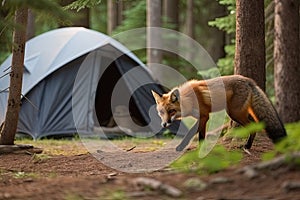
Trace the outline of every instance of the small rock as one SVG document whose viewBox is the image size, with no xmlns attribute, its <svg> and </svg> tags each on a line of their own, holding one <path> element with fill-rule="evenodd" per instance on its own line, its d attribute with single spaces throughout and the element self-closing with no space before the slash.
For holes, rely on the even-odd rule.
<svg viewBox="0 0 300 200">
<path fill-rule="evenodd" d="M 286 181 L 281 185 L 281 189 L 282 188 L 287 192 L 291 191 L 292 190 L 300 190 L 300 181 Z"/>
<path fill-rule="evenodd" d="M 164 193 L 165 194 L 172 197 L 179 197 L 182 195 L 182 191 L 170 185 L 163 183 L 160 181 L 155 179 L 144 177 L 138 177 L 133 180 L 133 184 L 139 188 L 148 188 L 152 190 L 157 190 Z"/>
<path fill-rule="evenodd" d="M 5 193 L 4 192 L 3 197 L 8 199 L 13 197 L 12 196 L 10 193 Z"/>
<path fill-rule="evenodd" d="M 250 167 L 245 167 L 244 170 L 244 176 L 245 176 L 250 179 L 254 179 L 254 178 L 258 177 L 259 173 L 254 169 Z"/>
<path fill-rule="evenodd" d="M 117 177 L 118 173 L 114 172 L 110 173 L 107 175 L 108 180 L 109 179 L 114 179 L 116 175 Z"/>
<path fill-rule="evenodd" d="M 178 197 L 182 196 L 182 191 L 177 188 L 174 187 L 167 184 L 163 184 L 160 186 L 160 190 L 162 191 L 169 196 L 174 197 Z"/>
<path fill-rule="evenodd" d="M 220 184 L 229 183 L 233 182 L 233 180 L 226 177 L 217 177 L 210 180 L 211 185 L 212 184 Z"/>
<path fill-rule="evenodd" d="M 185 188 L 186 186 L 186 188 L 196 190 L 201 191 L 205 189 L 206 189 L 208 184 L 200 179 L 198 178 L 191 178 L 187 179 L 183 184 Z"/>
<path fill-rule="evenodd" d="M 153 195 L 153 192 L 149 191 L 135 191 L 137 192 L 133 192 L 127 193 L 128 198 L 129 197 L 136 197 L 134 198 L 139 197 L 141 198 L 142 197 Z"/>
<path fill-rule="evenodd" d="M 26 182 L 31 182 L 35 181 L 31 178 L 27 178 L 22 181 Z"/>
</svg>

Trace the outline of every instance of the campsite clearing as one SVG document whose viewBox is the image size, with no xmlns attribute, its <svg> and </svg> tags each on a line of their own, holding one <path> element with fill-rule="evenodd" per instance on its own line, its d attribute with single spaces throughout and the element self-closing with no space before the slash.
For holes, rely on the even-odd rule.
<svg viewBox="0 0 300 200">
<path fill-rule="evenodd" d="M 63 140 L 17 141 L 16 143 L 30 143 L 37 147 L 42 147 L 45 151 L 41 154 L 31 154 L 27 153 L 15 154 L 5 154 L 0 155 L 0 199 L 30 199 L 34 200 L 43 199 L 68 199 L 66 200 L 88 199 L 174 199 L 177 193 L 172 193 L 174 188 L 180 191 L 178 199 L 294 199 L 300 195 L 299 187 L 293 187 L 299 185 L 300 177 L 299 171 L 295 168 L 288 166 L 284 166 L 274 170 L 265 170 L 257 171 L 256 176 L 248 177 L 236 171 L 247 165 L 259 162 L 262 153 L 272 149 L 272 143 L 264 136 L 259 136 L 252 149 L 252 156 L 245 154 L 243 159 L 240 164 L 215 174 L 201 176 L 194 173 L 184 173 L 176 171 L 167 167 L 157 171 L 149 173 L 125 173 L 109 168 L 96 159 L 85 149 L 80 140 Z M 143 141 L 134 141 L 138 145 L 143 145 L 146 151 L 154 151 L 156 148 L 168 141 L 149 139 L 148 145 Z M 126 148 L 133 142 L 127 139 L 117 141 Z M 230 145 L 223 141 L 219 141 L 229 149 Z M 162 160 L 153 159 L 153 162 L 159 162 Z"/>
</svg>

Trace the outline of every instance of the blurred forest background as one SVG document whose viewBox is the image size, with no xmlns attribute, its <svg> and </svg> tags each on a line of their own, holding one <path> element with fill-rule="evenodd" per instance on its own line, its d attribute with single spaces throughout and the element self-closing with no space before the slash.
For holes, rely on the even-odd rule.
<svg viewBox="0 0 300 200">
<path fill-rule="evenodd" d="M 93 29 L 109 35 L 113 35 L 125 30 L 129 30 L 135 28 L 146 27 L 146 13 L 147 7 L 146 0 L 122 0 L 90 1 L 58 0 L 51 3 L 42 1 L 34 3 L 39 5 L 29 5 L 33 8 L 30 10 L 27 37 L 29 39 L 34 36 L 58 27 L 69 26 L 81 26 Z M 234 9 L 235 1 L 233 0 L 226 2 L 228 6 L 221 5 L 216 1 L 205 0 L 199 1 L 165 0 L 162 4 L 161 12 L 162 27 L 170 28 L 187 34 L 203 45 L 216 62 L 225 56 L 224 46 L 230 44 L 234 39 L 235 24 L 234 15 Z M 13 13 L 9 11 L 14 7 L 7 2 L 1 9 L 1 46 L 0 63 L 11 53 L 13 24 Z M 222 71 L 226 74 L 232 73 L 232 62 L 221 61 L 219 62 L 222 67 Z M 211 26 L 217 26 L 228 32 L 226 33 Z M 227 48 L 226 52 L 232 56 L 233 54 L 232 50 Z M 215 18 L 226 16 L 223 20 L 218 20 L 214 22 Z M 147 57 L 139 57 L 145 62 Z"/>
<path fill-rule="evenodd" d="M 34 3 L 39 5 L 33 5 L 29 2 L 31 8 L 29 13 L 27 33 L 29 39 L 44 32 L 57 28 L 67 26 L 81 26 L 93 29 L 109 35 L 113 35 L 123 31 L 142 27 L 146 27 L 146 19 L 147 5 L 146 0 L 109 0 L 105 1 L 93 0 L 82 0 L 78 1 L 70 0 L 56 0 L 54 1 L 41 1 Z M 160 11 L 154 13 L 161 18 L 161 26 L 167 28 L 173 29 L 180 32 L 185 33 L 200 43 L 209 53 L 216 62 L 221 58 L 225 57 L 224 47 L 234 39 L 234 28 L 235 26 L 234 13 L 229 14 L 233 8 L 229 10 L 224 5 L 220 5 L 218 1 L 203 0 L 199 1 L 187 0 L 165 0 L 161 2 Z M 13 12 L 9 11 L 13 8 L 12 2 L 6 2 L 1 9 L 1 22 L 0 26 L 1 30 L 1 46 L 0 63 L 11 53 L 13 24 Z M 186 65 L 182 64 L 176 64 L 176 67 L 189 78 L 193 76 L 194 71 L 186 67 L 179 68 Z M 147 61 L 145 52 L 137 52 L 139 58 L 145 62 Z M 216 18 L 225 16 L 230 15 L 225 18 L 226 22 L 213 22 Z M 224 74 L 229 74 L 233 72 L 233 68 L 229 69 L 225 69 L 226 67 L 222 67 Z M 212 26 L 218 26 L 225 30 L 232 29 L 227 33 Z M 234 7 L 235 3 L 232 0 L 225 3 Z M 162 61 L 166 63 L 171 61 L 166 56 Z M 224 61 L 220 61 L 220 65 L 224 66 Z M 227 66 L 233 64 L 228 62 Z M 227 25 L 229 28 L 222 28 Z"/>
<path fill-rule="evenodd" d="M 68 26 L 81 26 L 93 29 L 109 35 L 113 35 L 123 31 L 130 30 L 135 28 L 146 27 L 147 23 L 147 4 L 146 0 L 76 0 L 29 1 L 15 1 L 2 1 L 0 16 L 1 16 L 0 29 L 0 64 L 11 53 L 12 41 L 12 34 L 14 26 L 13 11 L 19 4 L 27 4 L 30 9 L 28 18 L 27 35 L 27 39 L 56 28 Z M 157 9 L 154 13 L 159 18 L 160 22 L 159 26 L 175 30 L 186 34 L 201 44 L 208 52 L 217 64 L 222 75 L 233 74 L 234 64 L 235 42 L 235 0 L 221 0 L 217 1 L 205 0 L 198 1 L 190 0 L 163 0 Z M 274 91 L 272 86 L 273 80 L 273 41 L 274 1 L 270 0 L 265 0 L 265 11 L 266 19 L 265 23 L 266 31 L 266 58 L 268 92 L 269 96 L 274 97 Z M 161 62 L 175 68 L 185 75 L 187 79 L 194 78 L 199 78 L 194 68 L 190 66 L 185 60 L 164 55 Z M 147 63 L 146 51 L 135 52 L 142 61 Z M 206 77 L 214 76 L 213 72 L 207 72 Z"/>
</svg>

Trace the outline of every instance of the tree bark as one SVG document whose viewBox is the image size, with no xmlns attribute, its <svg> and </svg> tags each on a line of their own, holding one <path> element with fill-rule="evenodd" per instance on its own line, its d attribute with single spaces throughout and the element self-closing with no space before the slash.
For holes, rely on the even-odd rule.
<svg viewBox="0 0 300 200">
<path fill-rule="evenodd" d="M 164 21 L 167 23 L 167 27 L 173 30 L 178 31 L 179 29 L 179 0 L 164 0 L 163 3 L 163 14 L 166 20 Z M 170 52 L 163 52 L 162 58 L 172 61 L 168 64 L 176 68 L 180 67 L 179 64 L 179 58 L 177 54 Z M 174 39 L 173 37 L 172 42 L 175 48 L 179 46 L 179 41 L 175 38 Z"/>
<path fill-rule="evenodd" d="M 118 0 L 117 5 L 117 26 L 121 25 L 123 20 L 124 20 L 123 12 L 124 10 L 124 5 L 123 0 Z"/>
<path fill-rule="evenodd" d="M 179 29 L 179 0 L 164 0 L 164 15 L 166 18 L 167 23 L 171 24 L 172 26 L 171 28 L 178 31 Z"/>
<path fill-rule="evenodd" d="M 155 47 L 160 46 L 161 42 L 161 35 L 156 31 L 150 28 L 155 27 L 161 27 L 161 0 L 147 0 L 147 62 L 155 77 L 156 76 L 160 81 L 162 77 L 161 71 L 156 67 L 153 64 L 157 63 L 160 64 L 162 60 L 162 53 L 159 49 L 153 48 L 148 48 L 151 47 Z"/>
<path fill-rule="evenodd" d="M 22 28 L 15 28 L 13 38 L 13 43 L 12 64 L 10 76 L 10 82 L 8 102 L 4 125 L 1 132 L 0 144 L 5 145 L 13 145 L 19 117 L 19 113 L 21 101 L 21 95 L 22 83 L 24 60 L 25 49 L 26 35 L 26 30 L 28 14 L 28 8 L 18 8 L 15 13 L 15 23 L 22 26 Z"/>
<path fill-rule="evenodd" d="M 275 89 L 276 103 L 278 110 L 280 116 L 285 123 L 292 122 L 300 121 L 300 73 L 299 48 L 300 44 L 299 39 L 299 0 L 275 0 L 275 22 L 274 27 L 275 31 L 274 48 L 274 61 Z"/>
<path fill-rule="evenodd" d="M 115 1 L 116 0 L 108 0 L 107 3 L 108 3 L 107 6 L 107 17 L 108 15 L 107 24 L 107 31 L 108 35 L 111 35 L 113 31 L 117 26 L 118 19 L 117 12 L 117 5 Z"/>
<path fill-rule="evenodd" d="M 193 9 L 194 7 L 194 0 L 187 0 L 187 4 L 186 17 L 186 34 L 190 37 L 194 39 L 195 39 L 195 29 L 194 31 L 195 26 Z"/>
<path fill-rule="evenodd" d="M 195 28 L 194 11 L 193 13 L 194 7 L 194 0 L 187 0 L 186 20 L 186 33 L 190 38 L 195 39 Z M 187 60 L 193 60 L 194 58 L 194 53 L 195 53 L 192 49 L 192 44 L 188 44 L 188 46 L 190 46 L 187 51 Z M 192 42 L 192 40 L 189 40 L 189 42 Z"/>
<path fill-rule="evenodd" d="M 30 8 L 28 11 L 28 20 L 26 34 L 26 40 L 28 40 L 34 37 L 35 35 L 35 16 L 32 10 Z"/>
<path fill-rule="evenodd" d="M 265 40 L 264 17 L 264 0 L 253 0 L 249 1 L 245 0 L 236 0 L 236 37 L 235 60 L 235 74 L 240 74 L 252 78 L 261 88 L 261 89 L 265 90 L 266 73 L 265 66 Z"/>
</svg>

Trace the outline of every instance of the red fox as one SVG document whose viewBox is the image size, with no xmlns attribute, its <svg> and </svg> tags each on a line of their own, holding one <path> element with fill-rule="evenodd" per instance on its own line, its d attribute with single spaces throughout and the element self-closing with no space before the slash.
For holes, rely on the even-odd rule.
<svg viewBox="0 0 300 200">
<path fill-rule="evenodd" d="M 235 121 L 244 126 L 251 122 L 250 117 L 256 122 L 261 121 L 265 123 L 265 129 L 270 139 L 275 143 L 287 135 L 284 127 L 275 109 L 270 101 L 265 94 L 252 79 L 238 75 L 231 75 L 205 80 L 191 80 L 178 87 L 173 88 L 170 92 L 160 95 L 153 91 L 152 93 L 157 105 L 156 106 L 157 111 L 162 121 L 161 125 L 165 127 L 169 126 L 175 119 L 183 117 L 192 116 L 199 119 L 198 130 L 192 133 L 188 133 L 183 140 L 188 137 L 190 139 L 199 131 L 199 140 L 205 138 L 206 124 L 209 118 L 209 113 L 219 111 L 225 109 L 230 118 Z M 256 134 L 252 133 L 243 148 L 250 149 Z"/>
</svg>

